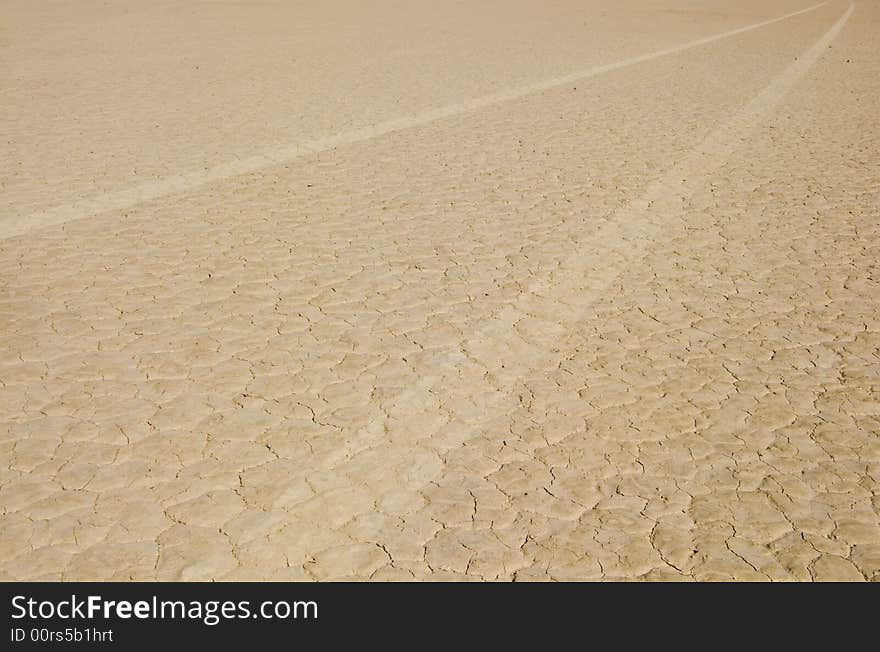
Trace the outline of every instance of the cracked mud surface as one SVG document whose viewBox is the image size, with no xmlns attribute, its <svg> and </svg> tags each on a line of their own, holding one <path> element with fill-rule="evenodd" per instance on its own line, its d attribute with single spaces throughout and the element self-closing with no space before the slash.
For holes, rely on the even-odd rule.
<svg viewBox="0 0 880 652">
<path fill-rule="evenodd" d="M 880 140 L 875 111 L 880 91 L 880 3 L 861 0 L 833 39 L 822 40 L 849 9 L 847 1 L 834 0 L 812 11 L 695 48 L 363 140 L 0 240 L 0 576 L 16 580 L 361 580 L 880 580 L 880 290 L 877 279 Z M 46 30 L 45 42 L 2 33 L 1 56 L 13 62 L 2 188 L 2 222 L 137 183 L 140 175 L 177 174 L 308 137 L 324 136 L 642 54 L 804 9 L 804 2 L 662 2 L 511 4 L 508 25 L 496 25 L 497 2 L 465 7 L 418 3 L 407 13 L 382 4 L 371 17 L 268 5 L 243 19 L 235 7 L 217 9 L 197 39 L 185 39 L 204 16 L 184 2 L 170 21 L 156 2 L 104 16 L 121 34 L 94 47 L 88 30 L 63 53 L 57 39 L 73 39 L 71 16 L 94 26 L 97 9 L 10 3 L 11 22 Z M 144 54 L 111 57 L 133 25 L 153 26 L 135 39 Z M 302 40 L 285 40 L 282 26 L 296 23 Z"/>
</svg>

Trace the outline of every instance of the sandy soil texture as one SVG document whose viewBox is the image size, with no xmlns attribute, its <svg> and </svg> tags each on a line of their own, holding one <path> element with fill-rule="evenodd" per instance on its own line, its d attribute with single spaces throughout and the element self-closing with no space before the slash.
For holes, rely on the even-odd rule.
<svg viewBox="0 0 880 652">
<path fill-rule="evenodd" d="M 880 2 L 869 0 L 550 0 L 259 2 L 42 2 L 3 0 L 0 39 L 3 90 L 0 131 L 0 578 L 19 580 L 575 580 L 880 580 L 880 124 Z"/>
</svg>

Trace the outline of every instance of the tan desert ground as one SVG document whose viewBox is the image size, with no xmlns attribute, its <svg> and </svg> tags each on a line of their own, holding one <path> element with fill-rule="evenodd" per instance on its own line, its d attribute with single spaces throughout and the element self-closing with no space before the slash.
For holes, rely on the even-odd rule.
<svg viewBox="0 0 880 652">
<path fill-rule="evenodd" d="M 76 1 L 0 0 L 0 577 L 9 580 L 879 580 L 880 568 L 880 2 L 872 0 L 509 0 Z"/>
</svg>

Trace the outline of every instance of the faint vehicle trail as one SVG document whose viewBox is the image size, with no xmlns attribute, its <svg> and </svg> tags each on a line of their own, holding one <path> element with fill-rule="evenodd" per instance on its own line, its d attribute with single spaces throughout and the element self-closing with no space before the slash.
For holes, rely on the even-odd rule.
<svg viewBox="0 0 880 652">
<path fill-rule="evenodd" d="M 9 238 L 42 227 L 70 222 L 108 211 L 125 209 L 141 202 L 188 190 L 209 183 L 253 172 L 309 154 L 325 151 L 344 145 L 358 142 L 523 97 L 562 85 L 586 79 L 626 67 L 677 53 L 757 29 L 813 11 L 827 4 L 827 1 L 774 18 L 615 62 L 598 66 L 439 108 L 413 116 L 406 116 L 382 122 L 378 124 L 302 143 L 289 144 L 252 156 L 201 170 L 165 177 L 88 199 L 0 221 L 0 238 Z"/>
<path fill-rule="evenodd" d="M 423 454 L 433 443 L 423 440 L 415 443 L 396 431 L 391 414 L 395 405 L 439 404 L 460 427 L 438 447 L 436 454 L 441 458 L 473 438 L 497 439 L 499 443 L 510 433 L 497 425 L 517 409 L 524 379 L 545 375 L 559 367 L 569 353 L 566 339 L 592 304 L 603 297 L 615 280 L 642 257 L 652 242 L 681 211 L 682 204 L 695 187 L 707 181 L 757 125 L 819 59 L 853 14 L 854 4 L 851 0 L 846 10 L 826 32 L 754 98 L 662 176 L 649 184 L 642 196 L 620 209 L 549 276 L 527 287 L 515 303 L 490 318 L 465 343 L 460 355 L 448 355 L 417 383 L 399 395 L 387 397 L 379 403 L 376 419 L 384 423 L 389 440 L 366 449 L 368 455 L 381 457 L 390 469 L 414 467 L 413 450 Z M 425 491 L 432 486 L 461 486 L 461 467 L 446 463 L 433 478 L 411 477 L 408 486 L 400 486 L 401 491 Z M 461 396 L 480 396 L 479 417 L 474 416 L 472 404 L 462 403 Z M 461 387 L 460 377 L 474 379 L 482 374 L 484 387 Z M 473 466 L 493 467 L 501 464 L 488 458 Z M 375 439 L 374 433 L 358 432 L 356 438 Z M 357 464 L 358 453 L 349 460 L 354 468 Z"/>
</svg>

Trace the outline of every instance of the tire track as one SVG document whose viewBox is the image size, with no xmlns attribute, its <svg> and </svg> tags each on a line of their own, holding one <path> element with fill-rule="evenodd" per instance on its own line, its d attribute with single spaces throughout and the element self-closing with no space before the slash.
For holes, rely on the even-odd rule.
<svg viewBox="0 0 880 652">
<path fill-rule="evenodd" d="M 570 348 L 567 337 L 596 300 L 601 299 L 618 277 L 641 258 L 666 225 L 681 212 L 681 207 L 694 188 L 706 183 L 766 115 L 776 108 L 795 84 L 804 77 L 844 27 L 855 9 L 851 0 L 843 14 L 816 42 L 731 118 L 658 179 L 650 183 L 641 197 L 616 212 L 581 249 L 564 260 L 552 277 L 528 287 L 516 304 L 487 321 L 480 333 L 466 343 L 463 353 L 471 369 L 464 376 L 470 378 L 482 371 L 486 387 L 456 387 L 454 380 L 461 372 L 462 359 L 454 356 L 449 363 L 393 402 L 419 404 L 433 398 L 452 416 L 451 421 L 468 424 L 467 430 L 459 430 L 457 446 L 449 447 L 450 438 L 442 437 L 445 449 L 437 447 L 436 454 L 443 459 L 442 467 L 417 490 L 427 500 L 426 513 L 443 527 L 443 544 L 456 540 L 455 531 L 472 531 L 479 527 L 473 521 L 478 509 L 474 492 L 486 491 L 487 477 L 501 468 L 510 452 L 492 457 L 490 451 L 505 451 L 504 439 L 512 437 L 512 415 L 523 410 L 519 396 L 528 393 L 523 379 L 545 379 L 565 361 Z M 407 468 L 408 462 L 396 457 L 408 449 L 400 443 L 386 443 L 382 456 L 390 468 Z M 480 419 L 468 419 L 466 411 L 456 415 L 456 409 L 468 395 L 493 397 L 479 405 Z M 538 414 L 528 419 L 535 428 L 551 416 Z M 534 447 L 553 444 L 537 437 Z M 461 451 L 467 443 L 474 443 L 466 454 Z M 518 455 L 529 457 L 528 451 L 517 451 Z M 473 411 L 473 403 L 463 409 Z M 420 442 L 425 448 L 431 442 Z"/>
<path fill-rule="evenodd" d="M 251 173 L 304 156 L 371 139 L 405 129 L 419 126 L 548 90 L 560 86 L 681 52 L 777 23 L 816 10 L 828 3 L 827 1 L 777 17 L 615 62 L 594 67 L 466 101 L 445 106 L 413 116 L 407 116 L 382 122 L 378 124 L 302 143 L 287 144 L 259 154 L 221 164 L 207 169 L 169 176 L 121 190 L 107 193 L 88 199 L 36 212 L 29 215 L 11 217 L 0 221 L 0 238 L 10 238 L 40 228 L 78 220 L 109 211 L 125 209 L 146 201 L 189 190 L 214 182 Z"/>
</svg>

